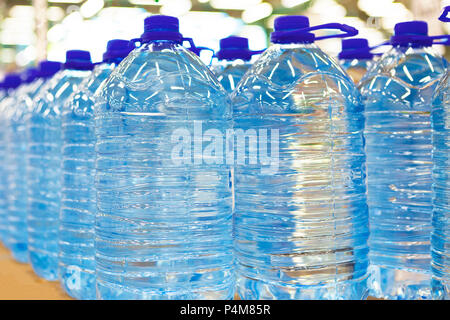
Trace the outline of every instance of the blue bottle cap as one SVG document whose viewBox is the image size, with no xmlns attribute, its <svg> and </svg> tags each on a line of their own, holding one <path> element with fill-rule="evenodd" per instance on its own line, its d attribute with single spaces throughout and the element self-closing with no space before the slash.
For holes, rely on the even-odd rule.
<svg viewBox="0 0 450 320">
<path fill-rule="evenodd" d="M 20 74 L 15 73 L 11 73 L 6 75 L 3 81 L 3 85 L 6 90 L 10 89 L 14 89 L 18 87 L 19 87 L 22 82 L 22 80 Z"/>
<path fill-rule="evenodd" d="M 160 15 L 156 15 L 148 17 L 144 20 L 144 32 L 141 37 L 143 43 L 155 40 L 164 40 L 173 41 L 181 43 L 183 39 L 183 37 L 179 31 L 179 22 L 178 18 L 170 16 Z"/>
<path fill-rule="evenodd" d="M 35 79 L 39 77 L 39 71 L 37 68 L 33 67 L 26 69 L 22 74 L 22 79 L 23 83 L 30 83 L 34 81 Z"/>
<path fill-rule="evenodd" d="M 62 63 L 54 61 L 44 60 L 39 63 L 39 74 L 38 76 L 42 78 L 47 78 L 51 77 L 55 74 L 62 69 Z"/>
<path fill-rule="evenodd" d="M 220 40 L 220 49 L 216 55 L 219 60 L 233 60 L 240 59 L 246 61 L 252 60 L 251 59 L 253 52 L 249 50 L 249 43 L 247 38 L 234 36 L 231 36 Z"/>
<path fill-rule="evenodd" d="M 368 40 L 363 38 L 353 38 L 349 39 L 342 39 L 342 49 L 338 56 L 339 59 L 372 59 L 375 54 L 371 53 L 371 49 L 369 46 Z"/>
<path fill-rule="evenodd" d="M 305 16 L 297 15 L 291 15 L 287 16 L 281 16 L 276 18 L 274 22 L 274 32 L 271 33 L 271 42 L 283 44 L 284 43 L 310 43 L 314 42 L 315 38 L 314 34 L 307 31 L 310 26 L 309 18 Z"/>
<path fill-rule="evenodd" d="M 66 52 L 66 61 L 64 64 L 64 69 L 85 70 L 92 70 L 94 65 L 92 63 L 90 54 L 88 51 L 80 50 L 70 50 Z"/>
<path fill-rule="evenodd" d="M 109 62 L 117 59 L 121 60 L 125 58 L 134 48 L 133 44 L 130 41 L 126 40 L 118 39 L 114 39 L 107 42 L 107 49 L 105 53 L 103 55 L 103 61 L 105 62 Z"/>
<path fill-rule="evenodd" d="M 431 46 L 433 43 L 433 39 L 428 36 L 428 24 L 424 21 L 410 21 L 408 22 L 397 23 L 394 28 L 394 34 L 391 38 L 391 44 L 394 46 L 405 46 L 418 47 Z"/>
</svg>

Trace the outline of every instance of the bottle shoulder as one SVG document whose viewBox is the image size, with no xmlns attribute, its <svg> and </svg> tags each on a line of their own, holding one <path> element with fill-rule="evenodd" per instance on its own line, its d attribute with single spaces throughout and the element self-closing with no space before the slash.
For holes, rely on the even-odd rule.
<svg viewBox="0 0 450 320">
<path fill-rule="evenodd" d="M 320 104 L 326 101 L 332 101 L 343 104 L 360 104 L 360 96 L 356 86 L 337 62 L 315 46 L 289 46 L 273 45 L 263 53 L 246 74 L 239 84 L 232 97 L 235 112 L 243 112 L 248 108 L 253 109 L 256 105 L 260 112 L 303 113 L 308 106 L 314 104 Z M 252 113 L 258 110 L 251 110 Z"/>
<path fill-rule="evenodd" d="M 96 67 L 90 76 L 86 78 L 81 82 L 76 91 L 74 91 L 70 98 L 67 100 L 63 114 L 73 113 L 74 116 L 91 116 L 93 113 L 93 108 L 95 104 L 95 93 L 102 83 L 108 78 L 112 71 L 114 69 L 112 65 L 107 64 L 103 64 Z"/>
<path fill-rule="evenodd" d="M 368 71 L 361 81 L 360 87 L 363 94 L 367 95 L 373 92 L 378 92 L 395 89 L 398 90 L 404 88 L 400 91 L 419 90 L 425 90 L 431 86 L 435 85 L 439 82 L 447 67 L 447 61 L 438 53 L 432 48 L 393 48 L 382 56 L 375 66 Z"/>
<path fill-rule="evenodd" d="M 168 45 L 159 47 L 152 44 L 148 44 L 133 51 L 111 74 L 107 80 L 103 82 L 96 95 L 100 101 L 105 102 L 98 111 L 109 112 L 153 112 L 161 114 L 199 113 L 210 114 L 228 113 L 226 93 L 209 68 L 201 62 L 199 58 L 189 51 L 178 45 Z"/>
<path fill-rule="evenodd" d="M 46 117 L 57 116 L 61 115 L 61 110 L 63 106 L 76 90 L 81 81 L 90 74 L 90 71 L 82 71 L 66 70 L 58 73 L 43 86 L 33 101 L 34 106 L 32 112 Z"/>
</svg>

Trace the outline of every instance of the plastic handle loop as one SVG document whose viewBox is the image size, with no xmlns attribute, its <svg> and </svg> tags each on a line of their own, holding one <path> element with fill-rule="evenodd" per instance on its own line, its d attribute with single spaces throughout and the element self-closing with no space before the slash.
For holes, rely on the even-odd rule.
<svg viewBox="0 0 450 320">
<path fill-rule="evenodd" d="M 241 52 L 241 51 L 245 51 L 245 53 L 251 56 L 261 54 L 266 51 L 266 49 L 258 50 L 249 50 L 243 49 L 245 50 L 238 49 L 240 50 L 235 50 Z M 215 53 L 213 57 L 219 59 L 219 55 L 218 57 L 216 53 Z M 234 50 L 236 49 L 227 49 L 231 51 Z"/>
<path fill-rule="evenodd" d="M 200 52 L 203 51 L 208 50 L 206 51 L 211 51 L 212 53 L 211 59 L 209 64 L 211 65 L 215 54 L 214 50 L 210 48 L 206 47 L 197 47 L 194 42 L 192 38 L 184 38 L 183 37 L 182 42 L 188 42 L 190 47 L 188 47 L 189 50 L 193 52 L 198 56 L 200 56 Z"/>
<path fill-rule="evenodd" d="M 434 36 L 428 37 L 433 40 L 433 45 L 442 45 L 449 46 L 450 44 L 450 35 L 441 35 L 437 36 Z M 434 40 L 438 40 L 438 41 L 434 41 Z M 439 41 L 440 39 L 442 41 Z"/>
<path fill-rule="evenodd" d="M 450 22 L 450 17 L 448 16 L 450 12 L 450 6 L 446 6 L 444 9 L 443 13 L 442 14 L 439 18 L 440 21 L 445 22 Z"/>
<path fill-rule="evenodd" d="M 441 35 L 437 36 L 419 36 L 422 40 L 424 39 L 426 40 L 427 39 L 432 41 L 431 45 L 442 45 L 449 46 L 450 44 L 450 35 Z M 392 41 L 390 40 L 388 40 L 378 45 L 371 47 L 371 50 L 384 46 L 388 46 L 392 45 Z M 439 41 L 434 41 L 437 40 Z"/>
<path fill-rule="evenodd" d="M 182 38 L 182 42 L 188 42 L 190 46 L 189 48 L 193 51 L 194 51 L 194 52 L 198 50 L 192 38 Z"/>
<path fill-rule="evenodd" d="M 370 47 L 370 51 L 371 51 L 378 48 L 385 46 L 391 46 L 391 42 L 389 41 L 390 40 L 383 42 L 377 45 Z M 382 53 L 371 53 L 375 56 L 381 56 L 384 54 Z"/>
<path fill-rule="evenodd" d="M 390 46 L 391 44 L 392 43 L 388 40 L 389 41 L 386 41 L 372 47 L 370 47 L 370 50 L 373 50 L 383 46 Z"/>
<path fill-rule="evenodd" d="M 274 31 L 271 35 L 271 39 L 273 43 L 286 43 L 299 42 L 311 43 L 317 40 L 322 40 L 332 38 L 343 38 L 355 36 L 359 33 L 357 29 L 345 24 L 335 23 L 328 23 L 330 24 L 325 24 L 307 28 L 287 30 Z M 341 31 L 344 33 L 337 34 L 318 37 L 315 37 L 314 33 L 309 32 L 323 29 L 336 29 Z"/>
<path fill-rule="evenodd" d="M 316 37 L 315 40 L 322 40 L 332 38 L 343 38 L 355 36 L 360 32 L 355 28 L 345 24 L 335 23 L 328 23 L 330 24 L 325 24 L 312 27 L 301 30 L 304 31 L 312 31 L 326 29 L 335 30 L 339 30 L 343 32 L 344 33 L 326 36 Z"/>
<path fill-rule="evenodd" d="M 213 53 L 213 57 L 215 55 L 215 51 L 211 48 L 205 47 L 196 47 L 196 48 L 200 54 L 201 51 L 210 51 Z"/>
<path fill-rule="evenodd" d="M 215 51 L 213 49 L 206 47 L 196 47 L 196 52 L 199 57 L 202 50 L 203 51 L 211 51 L 212 53 L 208 66 L 211 66 L 213 62 L 213 60 L 215 56 Z"/>
</svg>

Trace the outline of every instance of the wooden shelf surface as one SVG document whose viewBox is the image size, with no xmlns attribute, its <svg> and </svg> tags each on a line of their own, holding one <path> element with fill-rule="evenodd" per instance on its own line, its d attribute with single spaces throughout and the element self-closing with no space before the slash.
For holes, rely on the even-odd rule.
<svg viewBox="0 0 450 320">
<path fill-rule="evenodd" d="M 52 282 L 41 279 L 36 275 L 29 264 L 23 264 L 15 261 L 8 250 L 0 244 L 0 300 L 70 300 L 71 298 L 63 291 L 58 282 Z"/>
<path fill-rule="evenodd" d="M 29 264 L 23 264 L 15 261 L 8 250 L 0 244 L 0 300 L 72 300 L 72 298 L 63 291 L 58 282 L 49 282 L 38 277 L 34 272 Z M 372 297 L 368 297 L 369 300 L 379 300 Z M 236 295 L 235 300 L 240 298 Z"/>
</svg>

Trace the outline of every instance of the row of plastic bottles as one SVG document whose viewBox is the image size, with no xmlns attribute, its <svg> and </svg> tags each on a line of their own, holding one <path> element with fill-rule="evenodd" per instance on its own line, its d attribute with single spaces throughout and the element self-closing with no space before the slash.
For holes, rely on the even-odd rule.
<svg viewBox="0 0 450 320">
<path fill-rule="evenodd" d="M 432 44 L 448 44 L 448 36 L 428 37 L 427 23 L 418 21 L 398 23 L 386 53 L 377 60 L 364 39 L 345 39 L 338 63 L 315 45 L 315 41 L 333 37 L 353 37 L 358 31 L 352 27 L 335 23 L 311 27 L 307 16 L 278 16 L 269 48 L 263 52 L 250 52 L 246 38 L 234 37 L 222 39 L 216 62 L 210 69 L 196 56 L 201 49 L 180 34 L 176 17 L 152 16 L 146 19 L 140 40 L 110 40 L 102 62 L 94 65 L 87 51 L 68 50 L 65 64 L 45 61 L 21 75 L 9 73 L 1 84 L 0 111 L 0 239 L 20 262 L 30 262 L 37 275 L 48 280 L 58 280 L 69 295 L 79 299 L 232 299 L 236 291 L 242 299 L 363 299 L 370 295 L 394 299 L 448 299 L 450 286 L 449 265 L 449 146 L 448 73 L 446 60 L 433 49 Z M 312 31 L 323 29 L 339 29 L 342 33 L 318 38 Z M 253 63 L 252 56 L 261 54 Z"/>
</svg>

